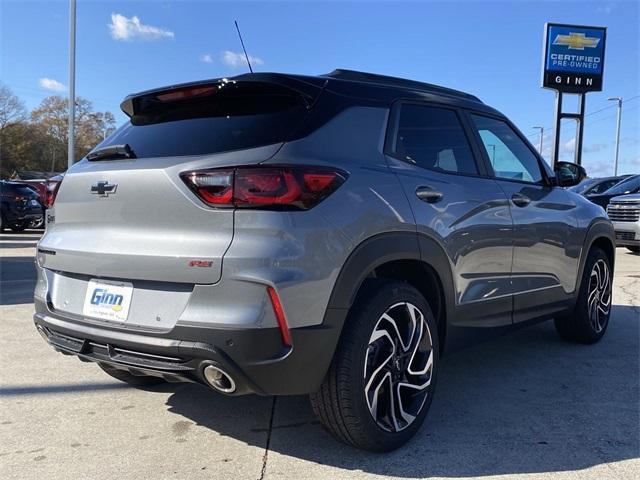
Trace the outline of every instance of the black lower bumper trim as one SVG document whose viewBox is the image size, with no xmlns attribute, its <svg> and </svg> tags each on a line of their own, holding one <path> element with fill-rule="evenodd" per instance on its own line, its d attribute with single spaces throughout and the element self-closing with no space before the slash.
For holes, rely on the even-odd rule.
<svg viewBox="0 0 640 480">
<path fill-rule="evenodd" d="M 177 326 L 167 333 L 143 332 L 104 327 L 64 317 L 56 312 L 36 313 L 33 318 L 37 328 L 50 345 L 60 352 L 78 356 L 81 360 L 97 362 L 128 371 L 135 375 L 148 375 L 159 376 L 171 381 L 190 381 L 209 386 L 202 372 L 207 365 L 212 364 L 222 369 L 232 377 L 237 387 L 233 395 L 252 393 L 263 395 L 293 395 L 311 393 L 319 388 L 333 355 L 344 316 L 343 310 L 328 311 L 324 325 L 292 329 L 293 348 L 284 347 L 278 328 L 256 329 L 221 329 L 203 327 Z"/>
</svg>

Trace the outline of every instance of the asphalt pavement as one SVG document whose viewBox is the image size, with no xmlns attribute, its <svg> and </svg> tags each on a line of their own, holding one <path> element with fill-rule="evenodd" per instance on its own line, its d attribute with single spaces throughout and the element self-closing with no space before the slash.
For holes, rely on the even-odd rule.
<svg viewBox="0 0 640 480">
<path fill-rule="evenodd" d="M 37 233 L 0 234 L 0 319 L 3 327 L 0 337 L 0 478 L 11 479 L 224 479 L 494 478 L 592 479 L 640 479 L 640 257 L 618 248 L 612 320 L 605 338 L 593 347 L 562 343 L 550 322 L 487 338 L 444 358 L 437 391 L 425 424 L 414 440 L 398 451 L 384 455 L 369 454 L 336 443 L 316 422 L 306 397 L 267 398 L 255 396 L 228 398 L 196 385 L 180 384 L 138 391 L 110 378 L 94 365 L 55 353 L 33 329 L 31 295 L 34 282 L 33 256 Z"/>
</svg>

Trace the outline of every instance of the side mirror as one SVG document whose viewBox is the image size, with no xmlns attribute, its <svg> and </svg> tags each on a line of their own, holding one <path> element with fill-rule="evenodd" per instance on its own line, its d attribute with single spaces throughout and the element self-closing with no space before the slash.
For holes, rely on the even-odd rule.
<svg viewBox="0 0 640 480">
<path fill-rule="evenodd" d="M 555 164 L 554 169 L 557 186 L 568 187 L 576 185 L 583 181 L 587 177 L 586 170 L 581 166 L 577 164 L 569 162 L 560 161 Z"/>
</svg>

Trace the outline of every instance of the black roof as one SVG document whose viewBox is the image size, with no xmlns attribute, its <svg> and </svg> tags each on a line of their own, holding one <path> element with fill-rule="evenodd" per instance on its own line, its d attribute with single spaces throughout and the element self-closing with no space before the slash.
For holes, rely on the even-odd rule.
<svg viewBox="0 0 640 480">
<path fill-rule="evenodd" d="M 336 69 L 330 73 L 322 76 L 331 78 L 356 82 L 369 83 L 405 89 L 417 90 L 430 93 L 443 94 L 459 97 L 478 102 L 482 102 L 479 98 L 473 95 L 453 89 L 423 82 L 396 77 L 376 74 L 358 71 L 343 69 Z"/>
<path fill-rule="evenodd" d="M 473 107 L 487 112 L 500 113 L 485 104 L 477 97 L 467 93 L 444 87 L 407 79 L 344 69 L 338 69 L 323 75 L 310 75 L 264 72 L 245 73 L 234 77 L 203 80 L 155 88 L 127 96 L 121 104 L 121 108 L 129 117 L 137 113 L 141 99 L 147 96 L 153 96 L 160 92 L 193 87 L 215 83 L 256 82 L 272 83 L 295 90 L 305 98 L 308 104 L 313 104 L 319 93 L 325 88 L 329 91 L 354 98 L 365 99 L 378 103 L 387 104 L 396 100 L 400 97 L 407 99 L 427 99 L 456 105 Z"/>
</svg>

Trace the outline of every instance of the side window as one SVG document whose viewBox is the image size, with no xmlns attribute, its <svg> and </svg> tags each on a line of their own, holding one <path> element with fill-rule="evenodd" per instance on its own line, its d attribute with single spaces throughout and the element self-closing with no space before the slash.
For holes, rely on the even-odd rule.
<svg viewBox="0 0 640 480">
<path fill-rule="evenodd" d="M 500 178 L 538 183 L 542 181 L 542 175 L 537 158 L 507 123 L 491 118 L 472 114 L 471 116 L 480 136 L 496 177 Z"/>
<path fill-rule="evenodd" d="M 473 174 L 479 173 L 469 144 L 457 115 L 453 110 L 409 104 L 403 104 L 401 108 L 393 138 L 390 153 L 396 157 L 424 168 L 449 172 Z"/>
</svg>

